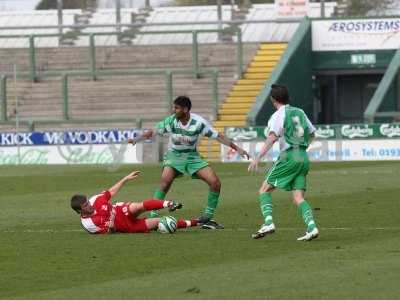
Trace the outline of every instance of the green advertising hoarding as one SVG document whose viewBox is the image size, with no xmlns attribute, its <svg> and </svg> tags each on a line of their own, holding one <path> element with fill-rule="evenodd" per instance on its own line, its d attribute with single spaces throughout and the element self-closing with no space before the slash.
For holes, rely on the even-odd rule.
<svg viewBox="0 0 400 300">
<path fill-rule="evenodd" d="M 387 139 L 400 138 L 400 123 L 387 123 L 383 124 L 345 124 L 323 125 L 316 125 L 317 130 L 316 135 L 316 139 Z M 247 141 L 266 138 L 267 127 L 227 127 L 224 132 L 229 139 Z"/>
</svg>

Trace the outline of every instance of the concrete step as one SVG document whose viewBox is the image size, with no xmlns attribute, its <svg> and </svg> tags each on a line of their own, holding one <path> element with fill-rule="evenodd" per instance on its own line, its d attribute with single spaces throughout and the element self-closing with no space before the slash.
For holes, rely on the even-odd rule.
<svg viewBox="0 0 400 300">
<path fill-rule="evenodd" d="M 120 117 L 127 118 L 131 118 L 135 119 L 140 118 L 158 118 L 161 120 L 163 115 L 164 116 L 166 115 L 164 114 L 162 115 L 158 114 L 140 114 L 136 115 L 132 114 L 132 112 L 124 110 L 113 110 L 109 112 L 109 113 L 110 118 L 115 118 Z M 70 114 L 71 117 L 80 118 L 84 118 L 88 116 L 92 117 L 92 119 L 100 118 L 99 112 L 97 111 L 93 111 L 87 110 L 89 111 L 71 111 Z"/>
<path fill-rule="evenodd" d="M 261 80 L 265 83 L 266 82 L 268 78 L 270 73 L 245 73 L 243 76 L 244 78 L 249 79 L 256 79 Z"/>
<path fill-rule="evenodd" d="M 251 67 L 247 68 L 246 73 L 253 73 L 264 74 L 267 76 L 270 74 L 273 68 L 273 66 L 264 66 L 264 63 L 255 63 L 255 66 L 249 66 Z M 257 65 L 260 64 L 259 66 Z M 268 62 L 267 64 L 269 64 Z"/>
<path fill-rule="evenodd" d="M 252 102 L 246 103 L 240 102 L 242 103 L 226 102 L 220 106 L 220 112 L 224 110 L 231 109 L 246 109 L 246 110 L 250 109 L 253 104 Z"/>
<path fill-rule="evenodd" d="M 262 67 L 267 67 L 271 68 L 270 70 L 274 68 L 277 64 L 277 62 L 275 61 L 254 61 L 250 63 L 249 68 L 245 71 L 250 72 L 251 72 L 250 69 Z"/>
<path fill-rule="evenodd" d="M 232 90 L 235 91 L 257 91 L 261 90 L 264 86 L 265 85 L 260 84 L 258 85 L 235 85 Z"/>
<path fill-rule="evenodd" d="M 232 91 L 229 93 L 229 97 L 249 97 L 253 96 L 254 97 L 258 95 L 259 94 L 259 90 L 253 91 L 255 90 L 249 90 L 251 91 L 246 90 L 244 91 Z"/>
<path fill-rule="evenodd" d="M 287 46 L 287 44 L 285 43 L 264 43 L 260 45 L 259 49 L 266 50 L 270 50 L 272 49 L 277 50 L 285 50 Z"/>
<path fill-rule="evenodd" d="M 219 115 L 219 121 L 246 121 L 247 119 L 247 114 L 241 115 Z"/>
<path fill-rule="evenodd" d="M 214 126 L 219 127 L 239 127 L 244 126 L 246 125 L 246 121 L 225 120 L 224 121 L 220 120 L 214 122 Z"/>
<path fill-rule="evenodd" d="M 249 109 L 247 108 L 234 108 L 228 107 L 230 108 L 220 109 L 218 112 L 218 113 L 220 116 L 225 115 L 243 115 L 247 114 Z"/>
<path fill-rule="evenodd" d="M 249 96 L 242 96 L 238 95 L 240 96 L 229 96 L 226 98 L 224 103 L 254 103 L 256 98 L 256 97 L 251 95 Z"/>
<path fill-rule="evenodd" d="M 268 55 L 259 55 L 255 56 L 252 62 L 272 62 L 276 63 L 280 58 L 280 56 Z"/>
<path fill-rule="evenodd" d="M 284 52 L 284 50 L 280 50 L 270 49 L 266 50 L 262 49 L 260 49 L 258 50 L 256 55 L 273 55 L 278 56 L 280 57 Z"/>
<path fill-rule="evenodd" d="M 246 79 L 241 79 L 236 82 L 236 84 L 243 85 L 263 85 L 265 83 L 265 79 L 252 79 L 244 78 Z"/>
</svg>

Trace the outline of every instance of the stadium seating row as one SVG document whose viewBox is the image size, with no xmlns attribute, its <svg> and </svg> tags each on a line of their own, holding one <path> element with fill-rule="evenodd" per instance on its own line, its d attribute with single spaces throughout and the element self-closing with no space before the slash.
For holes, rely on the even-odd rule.
<svg viewBox="0 0 400 300">
<path fill-rule="evenodd" d="M 159 23 L 217 21 L 217 6 L 188 6 L 186 7 L 156 7 L 150 13 L 140 31 L 171 30 L 218 29 L 218 24 L 176 25 L 152 26 L 144 26 Z M 240 25 L 243 33 L 242 38 L 243 42 L 285 42 L 289 41 L 297 27 L 297 23 L 254 23 Z M 57 11 L 51 10 L 50 11 L 0 12 L 0 27 L 11 26 L 58 25 Z M 190 34 L 177 34 L 175 35 L 138 35 L 131 43 L 142 45 L 153 44 L 185 44 L 193 42 Z M 245 21 L 264 20 L 275 20 L 276 16 L 273 4 L 254 4 L 248 11 L 245 17 Z M 90 16 L 89 25 L 107 24 L 112 25 L 116 23 L 116 11 L 112 9 L 99 9 Z M 0 30 L 0 36 L 23 34 L 58 33 L 57 29 L 25 29 L 21 30 Z M 0 48 L 11 48 L 28 47 L 28 39 L 12 39 L 0 38 Z M 83 12 L 80 10 L 64 10 L 63 21 L 65 25 L 73 25 L 76 16 Z M 132 16 L 139 13 L 138 9 L 121 9 L 121 23 L 132 23 Z M 36 45 L 40 47 L 58 47 L 58 38 L 40 38 Z M 100 45 L 114 45 L 118 44 L 117 36 L 106 36 L 97 38 L 96 43 Z M 199 43 L 214 43 L 218 41 L 218 34 L 211 33 L 199 36 Z M 99 32 L 109 32 L 116 31 L 116 27 L 97 27 L 95 28 L 83 28 L 82 33 Z M 225 4 L 222 10 L 222 20 L 231 20 L 234 7 Z M 320 17 L 320 7 L 318 3 L 310 3 L 309 17 Z M 326 5 L 326 16 L 332 15 L 336 3 L 329 1 Z M 77 46 L 84 46 L 89 44 L 87 37 L 80 37 L 73 43 Z M 127 30 L 127 27 L 121 27 L 122 31 Z"/>
</svg>

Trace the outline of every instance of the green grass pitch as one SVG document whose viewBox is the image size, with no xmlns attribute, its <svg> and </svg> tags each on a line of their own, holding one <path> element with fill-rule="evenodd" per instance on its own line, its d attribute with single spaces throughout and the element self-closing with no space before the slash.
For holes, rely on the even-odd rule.
<svg viewBox="0 0 400 300">
<path fill-rule="evenodd" d="M 154 165 L 124 166 L 115 171 L 103 167 L 85 166 L 56 166 L 0 167 L 1 188 L 0 213 L 0 299 L 400 299 L 400 162 L 361 162 L 343 163 L 313 163 L 309 178 L 309 190 L 306 198 L 312 205 L 321 233 L 320 238 L 311 242 L 297 242 L 296 238 L 304 232 L 304 226 L 292 202 L 290 193 L 277 191 L 273 195 L 275 224 L 278 228 L 275 234 L 260 240 L 251 240 L 250 235 L 261 226 L 262 219 L 257 198 L 257 192 L 264 173 L 247 174 L 247 164 L 212 164 L 222 181 L 222 195 L 215 219 L 224 224 L 226 230 L 210 231 L 194 228 L 171 235 L 163 235 L 155 232 L 148 234 L 120 234 L 101 236 L 89 235 L 81 229 L 78 216 L 69 208 L 69 200 L 72 193 L 81 192 L 91 195 L 109 187 L 132 169 L 140 169 L 143 173 L 142 177 L 125 185 L 114 201 L 140 201 L 151 196 L 159 181 L 161 167 Z M 200 181 L 183 178 L 177 180 L 168 195 L 170 199 L 178 199 L 185 203 L 184 209 L 174 214 L 180 217 L 197 217 L 205 204 L 207 186 Z"/>
</svg>

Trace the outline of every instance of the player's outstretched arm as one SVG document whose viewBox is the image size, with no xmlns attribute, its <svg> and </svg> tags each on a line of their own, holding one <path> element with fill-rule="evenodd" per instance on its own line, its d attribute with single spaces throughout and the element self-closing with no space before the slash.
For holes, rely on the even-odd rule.
<svg viewBox="0 0 400 300">
<path fill-rule="evenodd" d="M 309 143 L 309 147 L 314 140 L 315 138 L 315 134 L 313 131 L 310 135 Z"/>
<path fill-rule="evenodd" d="M 248 152 L 238 146 L 229 139 L 223 134 L 222 133 L 218 133 L 218 137 L 216 139 L 221 143 L 225 145 L 230 147 L 236 151 L 243 157 L 247 159 L 250 159 Z"/>
<path fill-rule="evenodd" d="M 261 150 L 257 156 L 250 164 L 248 168 L 248 171 L 256 171 L 258 168 L 258 164 L 264 155 L 271 149 L 273 145 L 278 139 L 274 132 L 271 132 L 268 136 Z"/>
<path fill-rule="evenodd" d="M 153 137 L 155 133 L 155 130 L 153 129 L 148 129 L 146 130 L 145 130 L 138 136 L 134 139 L 128 139 L 128 143 L 134 145 L 141 141 L 149 139 Z"/>
<path fill-rule="evenodd" d="M 139 171 L 134 171 L 132 172 L 120 180 L 110 188 L 109 189 L 108 191 L 110 192 L 112 198 L 118 191 L 119 191 L 126 182 L 131 180 L 135 179 L 141 175 L 141 172 Z"/>
</svg>

